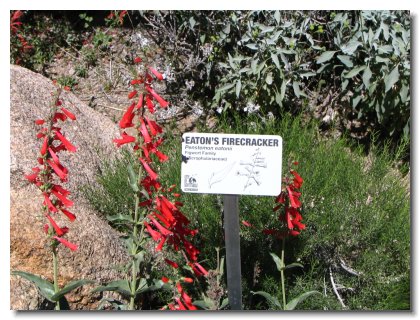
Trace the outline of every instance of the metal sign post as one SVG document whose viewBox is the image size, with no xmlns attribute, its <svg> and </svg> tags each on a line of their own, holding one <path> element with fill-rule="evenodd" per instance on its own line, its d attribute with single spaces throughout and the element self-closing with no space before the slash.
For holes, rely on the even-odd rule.
<svg viewBox="0 0 420 320">
<path fill-rule="evenodd" d="M 226 257 L 228 296 L 229 304 L 232 310 L 242 310 L 242 300 L 241 277 L 240 241 L 239 230 L 239 226 L 238 195 L 224 195 L 223 199 L 224 207 L 224 227 L 225 237 Z"/>
</svg>

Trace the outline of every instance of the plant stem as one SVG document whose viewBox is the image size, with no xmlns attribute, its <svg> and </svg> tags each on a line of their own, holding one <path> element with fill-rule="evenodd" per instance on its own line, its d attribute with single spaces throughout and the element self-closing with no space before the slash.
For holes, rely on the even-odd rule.
<svg viewBox="0 0 420 320">
<path fill-rule="evenodd" d="M 54 287 L 54 291 L 56 294 L 59 290 L 58 281 L 58 264 L 57 247 L 55 246 L 52 247 L 53 261 L 53 267 Z M 55 310 L 60 310 L 60 305 L 59 301 L 57 301 L 55 306 Z"/>
<path fill-rule="evenodd" d="M 285 242 L 287 240 L 283 239 L 282 242 L 281 256 L 281 260 L 282 264 L 280 274 L 281 272 L 281 280 L 282 294 L 283 306 L 283 310 L 286 310 L 286 301 L 285 288 L 284 269 L 285 265 L 284 260 Z"/>
<path fill-rule="evenodd" d="M 130 299 L 129 310 L 134 310 L 135 298 L 136 286 L 137 282 L 136 259 L 137 250 L 138 248 L 136 243 L 133 243 L 132 252 L 131 251 L 132 259 L 132 263 L 131 286 L 131 295 Z M 137 236 L 138 232 L 139 208 L 140 198 L 138 191 L 135 196 L 135 209 L 134 216 L 133 237 L 133 241 L 136 241 Z M 138 184 L 140 184 L 141 178 L 141 173 L 142 171 L 140 166 L 138 174 Z M 142 231 L 141 233 L 141 237 L 144 235 Z"/>
</svg>

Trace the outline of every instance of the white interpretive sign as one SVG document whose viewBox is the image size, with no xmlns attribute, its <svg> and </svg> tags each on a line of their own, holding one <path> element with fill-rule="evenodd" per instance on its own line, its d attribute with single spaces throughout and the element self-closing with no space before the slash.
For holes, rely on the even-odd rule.
<svg viewBox="0 0 420 320">
<path fill-rule="evenodd" d="M 281 192 L 282 146 L 282 140 L 281 136 L 271 135 L 227 134 L 199 133 L 184 133 L 182 138 L 181 188 L 184 192 L 195 193 L 276 196 Z"/>
</svg>

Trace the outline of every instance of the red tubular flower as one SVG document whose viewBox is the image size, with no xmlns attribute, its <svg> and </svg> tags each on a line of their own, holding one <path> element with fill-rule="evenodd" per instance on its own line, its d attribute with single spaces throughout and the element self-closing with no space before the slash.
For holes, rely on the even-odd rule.
<svg viewBox="0 0 420 320">
<path fill-rule="evenodd" d="M 59 209 L 63 212 L 62 213 L 66 215 L 68 219 L 72 222 L 76 219 L 76 216 L 74 214 L 67 210 L 63 208 L 61 208 Z"/>
<path fill-rule="evenodd" d="M 291 186 L 286 186 L 286 187 L 288 194 L 291 207 L 295 208 L 299 208 L 301 205 L 301 203 L 298 198 L 301 194 L 300 193 L 293 190 Z"/>
<path fill-rule="evenodd" d="M 33 174 L 25 175 L 25 178 L 32 183 L 35 183 L 37 180 L 40 170 L 38 167 L 34 167 L 36 168 L 32 168 L 32 172 L 33 170 L 34 172 Z"/>
<path fill-rule="evenodd" d="M 53 189 L 50 191 L 62 202 L 64 206 L 69 207 L 71 207 L 74 203 L 65 197 L 65 196 Z"/>
<path fill-rule="evenodd" d="M 45 120 L 41 119 L 37 119 L 39 120 L 35 120 L 35 124 L 39 125 L 43 125 L 45 122 Z"/>
<path fill-rule="evenodd" d="M 165 259 L 165 262 L 171 266 L 176 269 L 179 268 L 179 265 L 175 262 L 168 259 Z"/>
<path fill-rule="evenodd" d="M 148 222 L 145 221 L 144 224 L 146 227 L 147 232 L 150 234 L 154 241 L 157 241 L 161 239 L 162 235 L 158 232 L 153 229 Z"/>
<path fill-rule="evenodd" d="M 160 96 L 151 88 L 147 86 L 146 89 L 153 97 L 161 106 L 161 107 L 165 108 L 170 104 L 166 101 Z"/>
<path fill-rule="evenodd" d="M 151 138 L 148 131 L 146 126 L 143 120 L 144 119 L 140 119 L 141 125 L 139 129 L 139 130 L 143 137 L 146 144 L 151 142 Z"/>
<path fill-rule="evenodd" d="M 58 130 L 56 131 L 55 132 L 55 137 L 58 138 L 69 152 L 76 152 L 76 147 L 71 144 Z"/>
<path fill-rule="evenodd" d="M 54 151 L 53 151 L 51 147 L 49 147 L 48 150 L 51 156 L 51 157 L 56 164 L 60 164 L 59 158 L 58 157 Z"/>
<path fill-rule="evenodd" d="M 67 190 L 63 188 L 59 185 L 53 185 L 52 189 L 57 191 L 61 193 L 62 195 L 66 196 L 70 194 L 71 193 Z"/>
<path fill-rule="evenodd" d="M 47 220 L 48 219 L 55 231 L 58 236 L 63 236 L 68 230 L 67 228 L 65 229 L 60 228 L 56 222 L 54 221 L 50 215 L 46 215 Z"/>
<path fill-rule="evenodd" d="M 150 215 L 149 214 L 149 218 L 153 224 L 158 230 L 162 235 L 167 236 L 172 234 L 172 232 L 163 227 L 159 222 Z"/>
<path fill-rule="evenodd" d="M 149 69 L 156 77 L 157 78 L 160 80 L 163 80 L 163 75 L 160 73 L 155 69 L 151 67 L 149 67 Z"/>
<path fill-rule="evenodd" d="M 247 221 L 243 220 L 242 219 L 242 224 L 247 227 L 253 227 L 253 225 Z"/>
<path fill-rule="evenodd" d="M 63 107 L 61 107 L 61 111 L 69 118 L 72 120 L 76 120 L 76 119 L 75 115 L 65 108 Z"/>
<path fill-rule="evenodd" d="M 164 276 L 161 278 L 162 282 L 167 283 L 169 282 L 169 278 L 168 278 Z"/>
<path fill-rule="evenodd" d="M 43 155 L 45 155 L 48 148 L 48 140 L 49 142 L 48 136 L 45 136 L 44 139 L 43 144 L 41 148 L 41 155 L 45 156 Z"/>
<path fill-rule="evenodd" d="M 164 154 L 157 150 L 154 151 L 156 152 L 154 152 L 158 158 L 160 162 L 164 162 L 168 160 L 169 159 L 167 155 Z"/>
<path fill-rule="evenodd" d="M 47 162 L 51 167 L 57 175 L 63 182 L 67 180 L 67 176 L 66 172 L 61 169 L 60 165 L 59 165 L 52 161 L 53 160 L 48 159 Z"/>
<path fill-rule="evenodd" d="M 128 95 L 128 99 L 131 99 L 137 95 L 137 90 L 135 90 L 131 91 Z"/>
<path fill-rule="evenodd" d="M 146 98 L 146 104 L 149 110 L 149 112 L 153 114 L 155 112 L 154 105 L 151 99 L 150 95 L 147 95 Z"/>
<path fill-rule="evenodd" d="M 59 120 L 64 121 L 68 118 L 67 117 L 64 113 L 58 112 L 57 112 L 54 114 L 53 121 L 55 123 Z"/>
<path fill-rule="evenodd" d="M 146 161 L 141 158 L 139 158 L 139 159 L 143 166 L 146 171 L 152 180 L 156 180 L 158 176 L 150 167 L 146 162 Z"/>
<path fill-rule="evenodd" d="M 294 187 L 298 189 L 301 188 L 302 184 L 303 184 L 303 180 L 299 174 L 295 171 L 293 170 L 289 171 L 294 175 L 294 182 L 293 180 Z"/>
<path fill-rule="evenodd" d="M 127 109 L 120 121 L 119 124 L 120 128 L 125 128 L 132 127 L 134 126 L 133 122 L 132 122 L 135 115 L 133 112 L 135 105 L 135 103 L 132 103 Z"/>
<path fill-rule="evenodd" d="M 139 97 L 139 99 L 137 105 L 137 109 L 141 109 L 143 106 L 143 93 L 141 93 Z"/>
<path fill-rule="evenodd" d="M 181 279 L 183 282 L 189 283 L 193 283 L 195 281 L 193 279 L 188 277 L 185 277 Z"/>
<path fill-rule="evenodd" d="M 193 265 L 193 269 L 196 274 L 198 273 L 198 275 L 202 275 L 206 276 L 208 273 L 208 271 L 203 268 L 199 263 L 195 262 Z"/>
<path fill-rule="evenodd" d="M 77 250 L 78 246 L 75 244 L 71 243 L 64 239 L 56 236 L 53 237 L 53 238 L 61 243 L 65 246 L 69 248 L 69 249 L 73 251 Z"/>
<path fill-rule="evenodd" d="M 121 139 L 113 139 L 113 143 L 114 141 L 117 145 L 117 147 L 121 147 L 120 146 L 125 144 L 134 142 L 136 141 L 135 137 L 129 135 L 124 132 L 123 131 Z"/>
<path fill-rule="evenodd" d="M 153 136 L 155 136 L 159 133 L 162 133 L 163 130 L 162 129 L 155 121 L 148 119 L 150 118 L 145 117 L 145 119 L 149 128 L 150 132 Z"/>
<path fill-rule="evenodd" d="M 166 237 L 162 237 L 162 238 L 159 243 L 157 247 L 156 246 L 156 251 L 161 251 L 163 247 L 163 246 L 165 243 L 167 238 Z"/>
<path fill-rule="evenodd" d="M 49 208 L 47 209 L 51 212 L 58 212 L 57 208 L 53 205 L 50 199 L 48 194 L 44 192 L 43 194 L 44 198 L 44 204 Z"/>
<path fill-rule="evenodd" d="M 140 57 L 136 57 L 135 59 L 134 57 L 134 63 L 136 63 L 137 64 L 142 62 L 142 59 Z"/>
</svg>

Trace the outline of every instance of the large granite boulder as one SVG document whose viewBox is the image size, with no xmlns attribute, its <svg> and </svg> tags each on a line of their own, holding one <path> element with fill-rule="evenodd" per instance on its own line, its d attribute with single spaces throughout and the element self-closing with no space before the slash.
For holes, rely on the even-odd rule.
<svg viewBox="0 0 420 320">
<path fill-rule="evenodd" d="M 69 170 L 69 181 L 63 185 L 72 193 L 70 197 L 75 203 L 71 210 L 78 216 L 73 223 L 65 222 L 70 229 L 67 239 L 79 245 L 79 249 L 73 252 L 61 245 L 59 252 L 60 283 L 64 284 L 72 280 L 81 279 L 95 280 L 96 285 L 114 280 L 119 276 L 115 267 L 127 261 L 125 250 L 117 232 L 109 226 L 105 218 L 91 208 L 84 196 L 81 186 L 97 184 L 95 177 L 104 159 L 117 156 L 117 151 L 112 142 L 113 138 L 118 136 L 118 129 L 112 121 L 84 104 L 73 93 L 63 92 L 64 105 L 77 116 L 77 121 L 67 121 L 60 126 L 67 137 L 78 148 L 76 153 L 60 153 L 60 159 Z M 10 96 L 11 100 L 10 113 L 10 259 L 10 269 L 24 271 L 39 275 L 51 281 L 52 277 L 52 259 L 42 228 L 45 222 L 41 212 L 42 201 L 39 190 L 24 178 L 24 174 L 31 172 L 31 168 L 37 166 L 37 158 L 40 147 L 40 140 L 36 139 L 37 127 L 33 120 L 46 117 L 50 108 L 52 94 L 55 90 L 51 80 L 26 69 L 16 66 L 10 66 Z M 42 309 L 48 306 L 34 285 L 28 281 L 13 275 L 11 279 L 11 309 L 18 310 Z M 95 309 L 101 297 L 89 293 L 95 285 L 88 285 L 66 296 L 72 309 Z"/>
</svg>

